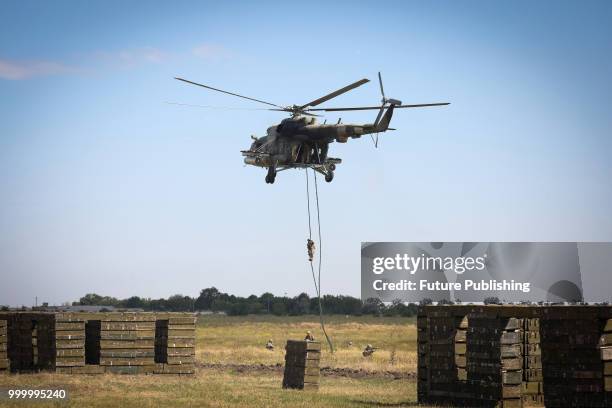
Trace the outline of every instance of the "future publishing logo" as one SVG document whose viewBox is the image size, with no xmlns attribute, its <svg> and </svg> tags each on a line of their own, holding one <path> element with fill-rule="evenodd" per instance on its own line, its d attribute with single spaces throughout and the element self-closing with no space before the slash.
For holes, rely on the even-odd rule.
<svg viewBox="0 0 612 408">
<path fill-rule="evenodd" d="M 381 275 L 387 271 L 406 271 L 411 277 L 419 271 L 451 271 L 459 275 L 470 271 L 483 272 L 486 268 L 486 254 L 479 257 L 434 257 L 423 255 L 416 257 L 405 254 L 396 254 L 395 257 L 375 257 L 372 261 L 372 272 L 376 275 Z M 493 279 L 473 280 L 469 279 L 455 282 L 442 282 L 435 280 L 421 279 L 417 281 L 404 279 L 394 282 L 388 282 L 381 279 L 376 279 L 372 282 L 374 290 L 379 291 L 459 291 L 463 290 L 484 291 L 520 291 L 527 294 L 530 290 L 530 283 L 504 279 L 500 281 Z"/>
</svg>

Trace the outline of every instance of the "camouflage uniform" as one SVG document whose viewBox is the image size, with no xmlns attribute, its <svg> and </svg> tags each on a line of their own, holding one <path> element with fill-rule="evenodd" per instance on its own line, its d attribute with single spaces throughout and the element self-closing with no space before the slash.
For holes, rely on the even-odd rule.
<svg viewBox="0 0 612 408">
<path fill-rule="evenodd" d="M 314 241 L 310 239 L 308 239 L 307 242 L 307 248 L 309 260 L 311 262 L 313 261 L 314 253 L 316 248 L 315 245 Z"/>
<path fill-rule="evenodd" d="M 376 349 L 372 347 L 372 345 L 371 344 L 367 344 L 367 345 L 362 353 L 362 354 L 364 357 L 368 357 L 372 355 Z"/>
</svg>

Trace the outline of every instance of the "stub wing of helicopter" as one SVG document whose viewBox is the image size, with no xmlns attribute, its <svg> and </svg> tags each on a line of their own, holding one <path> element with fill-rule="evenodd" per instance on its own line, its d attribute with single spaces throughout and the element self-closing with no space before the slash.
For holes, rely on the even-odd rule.
<svg viewBox="0 0 612 408">
<path fill-rule="evenodd" d="M 266 183 L 273 183 L 277 172 L 293 168 L 311 168 L 325 176 L 326 181 L 330 182 L 333 178 L 336 165 L 341 163 L 340 159 L 327 157 L 328 145 L 332 142 L 344 143 L 350 138 L 359 138 L 363 135 L 369 134 L 372 138 L 374 145 L 378 146 L 378 134 L 392 129 L 389 125 L 395 109 L 429 107 L 449 105 L 449 102 L 416 104 L 404 104 L 399 100 L 386 97 L 380 72 L 378 72 L 378 80 L 382 97 L 380 106 L 318 107 L 323 103 L 370 82 L 366 77 L 304 104 L 282 105 L 224 90 L 178 77 L 176 79 L 186 83 L 262 104 L 267 105 L 267 110 L 287 112 L 292 116 L 269 128 L 266 136 L 255 138 L 251 148 L 241 152 L 247 165 L 268 168 Z M 373 123 L 361 124 L 342 124 L 340 119 L 336 124 L 316 124 L 315 117 L 321 112 L 362 111 L 379 110 Z"/>
</svg>

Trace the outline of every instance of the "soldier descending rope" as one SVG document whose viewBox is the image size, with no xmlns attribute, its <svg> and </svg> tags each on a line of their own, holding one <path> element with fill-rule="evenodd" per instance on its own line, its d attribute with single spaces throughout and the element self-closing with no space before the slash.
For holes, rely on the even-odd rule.
<svg viewBox="0 0 612 408">
<path fill-rule="evenodd" d="M 309 262 L 312 262 L 313 261 L 315 249 L 316 249 L 314 241 L 309 238 L 307 240 L 307 250 L 308 254 Z"/>
</svg>

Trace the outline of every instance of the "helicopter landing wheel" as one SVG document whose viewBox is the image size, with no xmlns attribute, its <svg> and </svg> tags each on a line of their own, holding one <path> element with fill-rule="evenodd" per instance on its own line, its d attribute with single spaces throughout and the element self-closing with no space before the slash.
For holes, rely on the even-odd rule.
<svg viewBox="0 0 612 408">
<path fill-rule="evenodd" d="M 266 183 L 273 184 L 275 180 L 276 174 L 276 172 L 274 168 L 273 167 L 269 167 L 268 169 L 268 173 L 265 178 Z"/>
<path fill-rule="evenodd" d="M 328 183 L 332 181 L 334 177 L 334 172 L 330 170 L 325 176 L 325 181 L 328 182 Z"/>
<path fill-rule="evenodd" d="M 332 163 L 328 165 L 328 169 L 332 172 L 336 169 L 336 167 L 334 163 Z"/>
</svg>

